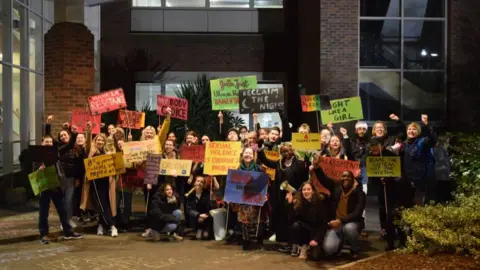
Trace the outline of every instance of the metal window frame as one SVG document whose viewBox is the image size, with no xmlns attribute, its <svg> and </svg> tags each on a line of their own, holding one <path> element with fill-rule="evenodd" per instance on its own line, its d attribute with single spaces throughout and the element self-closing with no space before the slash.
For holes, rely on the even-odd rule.
<svg viewBox="0 0 480 270">
<path fill-rule="evenodd" d="M 3 138 L 2 151 L 3 169 L 2 174 L 7 174 L 13 171 L 13 145 L 12 141 L 13 112 L 12 73 L 13 69 L 11 65 L 4 65 L 3 62 L 13 63 L 13 26 L 12 22 L 13 16 L 13 0 L 3 0 L 4 7 L 3 35 L 2 80 L 2 89 L 3 118 L 2 129 Z"/>
<path fill-rule="evenodd" d="M 167 7 L 166 2 L 168 0 L 161 0 L 161 6 L 134 6 L 133 4 L 133 0 L 130 0 L 130 7 L 136 9 L 177 9 L 175 8 L 182 9 L 188 8 L 197 9 L 209 9 L 211 8 L 210 4 L 210 0 L 205 0 L 205 3 L 203 7 Z M 233 8 L 225 7 L 220 7 L 217 9 L 233 9 L 233 10 L 237 9 L 241 10 L 250 9 L 279 9 L 281 8 L 275 7 L 255 7 L 255 0 L 249 0 L 249 7 L 247 8 L 241 8 L 231 7 Z M 281 9 L 283 9 L 284 8 L 283 4 L 283 0 Z"/>
</svg>

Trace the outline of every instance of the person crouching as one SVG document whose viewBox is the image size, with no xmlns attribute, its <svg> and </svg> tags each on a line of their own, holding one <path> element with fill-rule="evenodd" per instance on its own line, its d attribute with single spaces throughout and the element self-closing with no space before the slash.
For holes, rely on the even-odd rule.
<svg viewBox="0 0 480 270">
<path fill-rule="evenodd" d="M 180 224 L 181 223 L 182 213 L 180 209 L 180 199 L 174 194 L 172 186 L 169 184 L 163 184 L 158 190 L 153 197 L 148 212 L 148 222 L 151 229 L 150 235 L 154 241 L 159 241 L 161 237 L 161 233 L 173 233 L 173 238 L 179 241 L 183 240 Z"/>
</svg>

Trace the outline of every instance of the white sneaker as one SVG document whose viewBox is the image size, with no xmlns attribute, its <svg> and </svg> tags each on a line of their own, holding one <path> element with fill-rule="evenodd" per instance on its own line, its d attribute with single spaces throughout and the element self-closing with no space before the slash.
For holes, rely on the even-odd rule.
<svg viewBox="0 0 480 270">
<path fill-rule="evenodd" d="M 276 242 L 276 235 L 275 234 L 273 235 L 269 238 L 269 241 L 274 242 Z"/>
<path fill-rule="evenodd" d="M 307 255 L 308 247 L 307 245 L 302 245 L 300 248 L 300 253 L 298 258 L 301 259 L 307 259 Z"/>
<path fill-rule="evenodd" d="M 197 229 L 196 238 L 198 240 L 199 240 L 203 237 L 202 236 L 203 231 L 199 229 L 198 231 Z"/>
<path fill-rule="evenodd" d="M 72 219 L 71 221 L 70 219 L 69 224 L 71 227 L 72 228 L 77 228 L 78 226 Z"/>
<path fill-rule="evenodd" d="M 206 240 L 210 237 L 209 236 L 208 230 L 204 230 L 206 231 L 203 231 L 203 239 Z"/>
<path fill-rule="evenodd" d="M 114 226 L 112 226 L 111 229 L 111 236 L 114 237 L 118 237 L 118 231 L 116 227 Z"/>
<path fill-rule="evenodd" d="M 175 240 L 179 241 L 183 241 L 183 237 L 182 237 L 175 233 L 173 233 L 172 236 Z"/>
<path fill-rule="evenodd" d="M 97 231 L 97 235 L 104 235 L 104 229 L 102 225 L 100 225 L 102 224 L 98 225 Z"/>
<path fill-rule="evenodd" d="M 141 236 L 145 238 L 151 237 L 151 229 L 145 229 L 147 230 L 143 233 L 142 234 Z"/>
<path fill-rule="evenodd" d="M 161 238 L 161 234 L 157 231 L 152 229 L 150 234 L 154 241 L 159 241 Z"/>
</svg>

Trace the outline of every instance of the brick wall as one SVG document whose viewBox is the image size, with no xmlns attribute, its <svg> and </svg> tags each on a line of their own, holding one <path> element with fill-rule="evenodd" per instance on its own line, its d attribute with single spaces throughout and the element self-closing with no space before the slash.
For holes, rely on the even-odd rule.
<svg viewBox="0 0 480 270">
<path fill-rule="evenodd" d="M 480 1 L 458 0 L 451 0 L 449 11 L 449 58 L 447 106 L 447 116 L 450 130 L 469 131 L 480 131 L 480 121 L 477 119 L 480 114 L 480 89 L 480 18 L 477 13 L 480 9 Z"/>
<path fill-rule="evenodd" d="M 70 120 L 70 115 L 71 109 L 76 107 L 81 108 L 86 106 L 87 97 L 94 93 L 94 37 L 85 25 L 76 23 L 64 22 L 55 24 L 45 35 L 45 108 L 45 118 L 49 115 L 55 115 L 55 121 L 53 133 L 54 137 L 59 132 L 62 123 Z"/>
</svg>

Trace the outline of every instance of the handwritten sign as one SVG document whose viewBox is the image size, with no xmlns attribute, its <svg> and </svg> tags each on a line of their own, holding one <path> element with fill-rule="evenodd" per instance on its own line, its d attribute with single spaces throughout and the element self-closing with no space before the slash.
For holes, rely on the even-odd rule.
<svg viewBox="0 0 480 270">
<path fill-rule="evenodd" d="M 401 177 L 401 164 L 400 157 L 378 157 L 368 156 L 366 161 L 367 177 Z"/>
<path fill-rule="evenodd" d="M 332 109 L 328 110 L 322 110 L 321 113 L 322 123 L 326 123 L 330 122 L 335 123 L 339 123 L 363 119 L 363 112 L 362 105 L 360 97 L 352 97 L 354 98 L 339 99 L 330 101 Z"/>
<path fill-rule="evenodd" d="M 122 127 L 125 128 L 136 129 L 140 129 L 144 127 L 145 125 L 145 113 L 143 112 L 132 111 L 126 110 L 119 110 L 119 112 L 117 124 Z"/>
<path fill-rule="evenodd" d="M 91 114 L 94 115 L 99 115 L 103 113 L 120 109 L 128 107 L 124 95 L 123 89 L 119 88 L 117 89 L 111 90 L 100 94 L 88 97 L 88 102 Z"/>
<path fill-rule="evenodd" d="M 144 184 L 148 184 L 157 185 L 158 183 L 158 174 L 160 167 L 160 163 L 162 158 L 160 154 L 149 154 L 148 153 L 146 162 L 145 173 Z"/>
<path fill-rule="evenodd" d="M 188 118 L 188 100 L 174 97 L 171 97 L 159 95 L 157 97 L 157 114 L 163 116 L 167 115 L 166 114 L 166 110 L 169 106 L 170 107 L 172 112 L 171 117 L 183 120 L 187 120 Z"/>
<path fill-rule="evenodd" d="M 274 151 L 264 150 L 264 153 L 267 158 L 268 159 L 274 161 L 279 161 L 280 159 L 280 153 L 278 151 Z"/>
<path fill-rule="evenodd" d="M 243 204 L 250 205 L 263 206 L 265 201 L 265 197 L 267 192 L 268 181 L 268 177 L 265 173 L 247 171 L 237 170 L 229 170 L 228 172 L 227 181 L 225 189 L 225 197 L 224 199 L 226 202 Z"/>
<path fill-rule="evenodd" d="M 187 177 L 190 176 L 191 171 L 192 161 L 190 160 L 168 159 L 162 159 L 160 163 L 160 169 L 159 174 L 162 175 L 179 176 L 183 176 Z"/>
<path fill-rule="evenodd" d="M 124 157 L 126 163 L 133 163 L 137 162 L 146 161 L 148 154 L 160 154 L 160 144 L 158 139 L 151 139 L 153 140 L 140 141 L 128 142 L 124 144 L 122 148 Z"/>
<path fill-rule="evenodd" d="M 143 171 L 144 170 L 136 169 L 128 169 L 124 175 L 122 175 L 121 180 L 118 185 L 119 187 L 128 188 L 140 188 L 144 186 L 144 181 L 145 175 Z"/>
<path fill-rule="evenodd" d="M 319 111 L 321 110 L 320 105 L 320 96 L 318 95 L 302 95 L 304 96 L 299 96 L 301 97 L 301 101 L 302 111 L 305 112 Z"/>
<path fill-rule="evenodd" d="M 204 162 L 205 158 L 205 145 L 193 145 L 189 146 L 182 146 L 180 153 L 181 159 L 187 160 L 191 160 L 194 162 Z"/>
<path fill-rule="evenodd" d="M 51 166 L 44 168 L 44 170 L 38 170 L 28 175 L 29 180 L 33 191 L 35 196 L 46 190 L 54 188 L 59 187 L 60 185 L 55 166 Z"/>
<path fill-rule="evenodd" d="M 93 157 L 84 160 L 84 163 L 86 171 L 86 175 L 88 180 L 93 180 L 102 178 L 116 175 L 115 161 L 113 155 L 103 155 L 99 156 Z"/>
<path fill-rule="evenodd" d="M 92 116 L 87 108 L 75 108 L 73 109 L 72 110 L 72 114 L 71 121 L 72 125 L 77 126 L 79 134 L 80 133 L 84 133 L 87 127 L 87 123 L 91 121 L 92 127 L 92 133 L 95 134 L 99 134 L 100 132 L 101 120 L 101 115 L 98 115 Z"/>
<path fill-rule="evenodd" d="M 47 165 L 53 165 L 57 162 L 59 157 L 58 150 L 57 146 L 49 146 L 33 145 L 29 145 L 29 153 L 31 158 L 31 162 L 39 162 L 43 163 Z"/>
<path fill-rule="evenodd" d="M 265 172 L 269 177 L 272 181 L 275 181 L 276 171 L 275 169 L 267 167 L 266 165 L 262 165 L 262 167 Z"/>
<path fill-rule="evenodd" d="M 321 148 L 321 137 L 320 133 L 293 133 L 292 136 L 292 145 L 295 150 L 316 150 Z"/>
<path fill-rule="evenodd" d="M 239 95 L 238 91 L 242 89 L 257 89 L 257 81 L 256 76 L 245 76 L 247 77 L 225 78 L 213 80 L 210 80 L 211 95 L 212 101 L 212 110 L 235 110 L 239 108 Z"/>
<path fill-rule="evenodd" d="M 124 174 L 126 171 L 123 155 L 123 153 L 122 152 L 118 152 L 113 154 L 112 153 L 114 160 L 114 165 L 116 170 L 116 174 Z"/>
<path fill-rule="evenodd" d="M 319 164 L 322 169 L 327 177 L 334 180 L 340 180 L 341 176 L 344 171 L 351 171 L 354 175 L 358 175 L 360 171 L 360 165 L 358 161 L 350 161 L 346 160 L 327 157 L 321 157 L 319 160 Z"/>
<path fill-rule="evenodd" d="M 239 167 L 239 163 L 241 151 L 241 142 L 208 142 L 206 146 L 205 156 L 204 173 L 210 175 L 227 175 L 229 169 L 236 169 Z"/>
<path fill-rule="evenodd" d="M 248 89 L 240 90 L 239 93 L 240 113 L 245 114 L 265 112 L 274 112 L 279 109 L 284 109 L 284 88 L 269 88 L 263 89 Z"/>
</svg>

